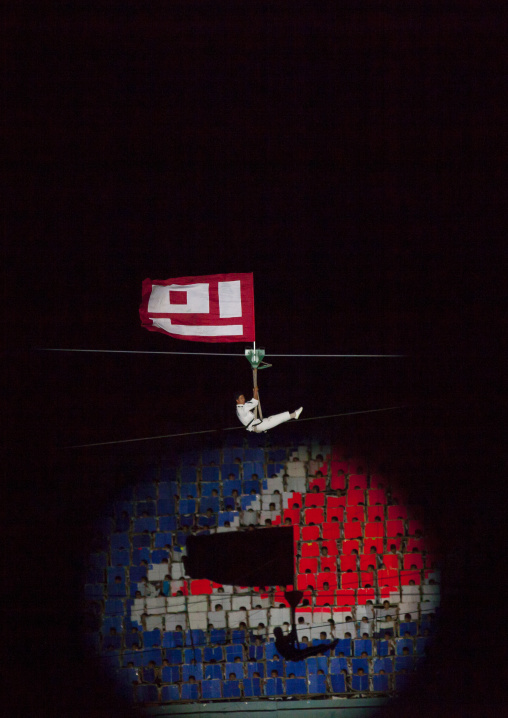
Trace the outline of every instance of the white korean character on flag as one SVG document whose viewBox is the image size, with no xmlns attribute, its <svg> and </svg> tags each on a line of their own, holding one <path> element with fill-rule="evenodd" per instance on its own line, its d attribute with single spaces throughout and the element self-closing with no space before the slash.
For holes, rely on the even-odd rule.
<svg viewBox="0 0 508 718">
<path fill-rule="evenodd" d="M 144 279 L 142 286 L 142 302 L 139 309 L 142 326 L 151 331 L 158 331 L 177 338 L 193 341 L 224 342 L 255 341 L 254 299 L 253 292 L 253 273 L 237 273 L 191 277 L 184 277 L 162 280 Z"/>
</svg>

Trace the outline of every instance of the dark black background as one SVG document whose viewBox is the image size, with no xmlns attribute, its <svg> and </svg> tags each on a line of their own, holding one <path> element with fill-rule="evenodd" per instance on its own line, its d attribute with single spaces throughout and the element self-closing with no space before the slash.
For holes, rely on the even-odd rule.
<svg viewBox="0 0 508 718">
<path fill-rule="evenodd" d="M 115 488 L 94 467 L 110 460 L 104 449 L 68 450 L 65 446 L 233 426 L 231 391 L 250 387 L 249 367 L 243 358 L 44 353 L 42 347 L 177 351 L 243 351 L 243 344 L 213 345 L 178 341 L 141 329 L 138 314 L 142 279 L 254 271 L 257 339 L 270 353 L 405 354 L 407 359 L 276 359 L 259 380 L 266 414 L 304 404 L 306 417 L 399 405 L 410 407 L 399 412 L 338 420 L 332 426 L 360 449 L 390 455 L 395 469 L 425 503 L 449 574 L 442 636 L 424 685 L 397 707 L 408 715 L 495 715 L 498 709 L 503 654 L 499 639 L 488 632 L 495 614 L 502 617 L 500 559 L 505 469 L 500 459 L 502 427 L 493 417 L 502 396 L 500 382 L 504 343 L 502 292 L 503 99 L 503 23 L 487 4 L 423 4 L 387 9 L 381 4 L 187 2 L 65 3 L 13 7 L 4 24 L 4 129 L 6 133 L 3 309 L 6 407 L 4 411 L 6 580 L 12 637 L 10 699 L 43 715 L 86 714 L 109 703 L 107 688 L 79 652 L 80 565 L 87 525 Z"/>
</svg>

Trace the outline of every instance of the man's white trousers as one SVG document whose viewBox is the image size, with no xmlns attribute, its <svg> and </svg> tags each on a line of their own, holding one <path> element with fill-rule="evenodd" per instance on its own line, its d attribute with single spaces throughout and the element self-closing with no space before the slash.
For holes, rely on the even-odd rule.
<svg viewBox="0 0 508 718">
<path fill-rule="evenodd" d="M 252 430 L 256 433 L 263 432 L 275 427 L 280 424 L 288 421 L 291 417 L 290 412 L 286 411 L 285 412 L 265 418 L 259 423 L 254 425 Z"/>
</svg>

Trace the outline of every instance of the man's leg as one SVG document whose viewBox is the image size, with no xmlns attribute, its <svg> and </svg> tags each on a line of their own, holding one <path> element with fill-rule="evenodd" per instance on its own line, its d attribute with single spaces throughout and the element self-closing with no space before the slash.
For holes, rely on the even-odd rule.
<svg viewBox="0 0 508 718">
<path fill-rule="evenodd" d="M 286 412 L 268 417 L 264 419 L 260 423 L 256 425 L 254 431 L 259 433 L 260 432 L 266 431 L 282 423 L 289 421 L 291 418 L 290 412 L 286 411 Z"/>
</svg>

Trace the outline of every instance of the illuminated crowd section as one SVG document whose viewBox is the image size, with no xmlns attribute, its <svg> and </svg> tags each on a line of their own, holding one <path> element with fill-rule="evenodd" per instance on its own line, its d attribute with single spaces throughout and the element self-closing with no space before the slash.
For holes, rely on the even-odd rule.
<svg viewBox="0 0 508 718">
<path fill-rule="evenodd" d="M 326 444 L 310 438 L 283 446 L 269 445 L 270 435 L 235 437 L 237 444 L 185 452 L 173 461 L 162 453 L 149 465 L 141 466 L 96 527 L 94 550 L 89 556 L 84 594 L 86 647 L 97 655 L 113 691 L 136 704 L 195 701 L 391 695 L 402 690 L 425 657 L 435 629 L 439 606 L 440 572 L 418 507 L 409 504 L 405 495 L 372 460 L 349 456 L 346 448 L 332 440 Z M 275 649 L 273 629 L 280 625 L 286 633 L 290 631 L 290 611 L 282 587 L 222 586 L 207 579 L 186 578 L 183 560 L 189 535 L 233 531 L 262 531 L 264 527 L 290 524 L 294 527 L 296 587 L 305 593 L 296 615 L 300 646 L 323 644 L 322 654 L 294 662 L 281 658 Z M 325 648 L 335 638 L 340 640 L 331 652 Z M 245 555 L 246 565 L 255 558 Z"/>
</svg>

